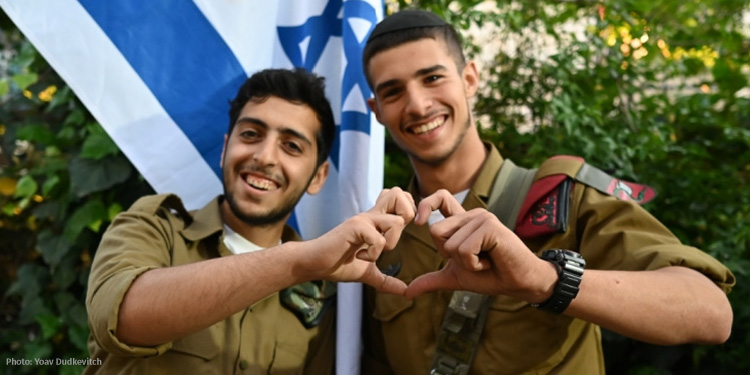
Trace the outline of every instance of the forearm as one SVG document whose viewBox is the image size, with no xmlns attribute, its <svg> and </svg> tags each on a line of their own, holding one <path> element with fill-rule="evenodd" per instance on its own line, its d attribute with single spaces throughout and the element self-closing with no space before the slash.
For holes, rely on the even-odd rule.
<svg viewBox="0 0 750 375">
<path fill-rule="evenodd" d="M 668 267 L 659 270 L 634 272 L 589 270 L 585 271 L 578 295 L 565 312 L 566 314 L 595 323 L 610 330 L 638 340 L 655 344 L 670 345 L 689 343 L 718 344 L 727 340 L 733 320 L 731 307 L 724 292 L 703 275 L 694 270 L 682 267 Z"/>
<path fill-rule="evenodd" d="M 252 253 L 219 258 L 180 266 L 150 270 L 138 277 L 129 288 L 120 307 L 117 334 L 118 339 L 128 344 L 140 346 L 152 346 L 175 340 L 210 326 L 284 288 L 305 281 L 292 272 L 295 266 L 294 246 L 298 243 L 288 243 L 277 247 Z"/>
</svg>

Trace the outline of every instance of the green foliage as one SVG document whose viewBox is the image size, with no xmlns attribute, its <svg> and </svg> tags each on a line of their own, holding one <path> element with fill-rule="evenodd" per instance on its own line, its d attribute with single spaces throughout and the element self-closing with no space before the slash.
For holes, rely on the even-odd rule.
<svg viewBox="0 0 750 375">
<path fill-rule="evenodd" d="M 473 0 L 387 1 L 391 10 L 408 5 L 431 9 L 462 29 L 469 54 L 480 61 L 484 85 L 474 104 L 484 137 L 498 145 L 503 155 L 530 167 L 555 154 L 576 154 L 620 177 L 653 185 L 661 195 L 646 207 L 687 243 L 711 253 L 731 268 L 740 281 L 730 295 L 735 314 L 733 335 L 726 344 L 718 346 L 688 345 L 668 348 L 645 345 L 605 331 L 605 352 L 609 374 L 733 374 L 750 372 L 750 304 L 750 287 L 744 281 L 750 272 L 750 126 L 750 42 L 741 16 L 749 11 L 747 0 L 677 1 L 628 0 L 612 2 L 576 1 L 496 1 L 497 11 L 488 10 L 492 2 Z M 11 55 L 6 64 L 0 64 L 0 291 L 0 364 L 8 358 L 85 358 L 88 332 L 84 299 L 90 262 L 104 228 L 118 212 L 151 189 L 69 89 L 11 23 L 0 13 L 0 50 Z M 408 162 L 389 139 L 386 145 L 386 186 L 405 185 L 410 171 Z M 1 367 L 8 374 L 80 373 L 80 368 L 33 366 Z M 483 40 L 478 29 L 494 33 Z M 488 54 L 494 42 L 501 48 Z"/>
<path fill-rule="evenodd" d="M 38 53 L 3 16 L 0 20 L 0 48 L 7 58 L 0 58 L 0 172 L 0 288 L 0 360 L 2 372 L 9 374 L 80 374 L 83 368 L 75 366 L 37 366 L 33 359 L 83 359 L 88 357 L 87 340 L 89 332 L 84 301 L 90 263 L 103 231 L 114 215 L 142 195 L 153 192 L 100 126 Z M 7 358 L 32 360 L 29 366 L 4 366 Z"/>
<path fill-rule="evenodd" d="M 748 0 L 687 1 L 643 0 L 607 1 L 496 1 L 400 0 L 390 2 L 390 11 L 406 6 L 415 6 L 439 13 L 463 31 L 467 53 L 478 61 L 484 85 L 475 101 L 475 114 L 484 138 L 497 144 L 502 154 L 521 165 L 534 166 L 554 154 L 575 154 L 619 177 L 652 185 L 659 193 L 656 201 L 645 206 L 684 242 L 702 249 L 725 263 L 739 279 L 730 297 L 735 315 L 732 337 L 726 344 L 715 346 L 688 345 L 668 348 L 646 345 L 605 332 L 605 353 L 609 374 L 734 374 L 750 372 L 750 339 L 746 333 L 750 330 L 750 288 L 745 281 L 750 271 L 750 112 L 750 25 L 741 23 L 750 11 Z M 386 164 L 386 184 L 401 184 L 402 167 L 392 171 L 392 164 Z M 402 155 L 395 152 L 388 159 L 403 167 Z"/>
</svg>

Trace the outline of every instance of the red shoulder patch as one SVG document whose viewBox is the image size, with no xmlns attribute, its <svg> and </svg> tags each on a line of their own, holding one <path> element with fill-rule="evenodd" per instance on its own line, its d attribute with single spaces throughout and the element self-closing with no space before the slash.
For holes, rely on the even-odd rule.
<svg viewBox="0 0 750 375">
<path fill-rule="evenodd" d="M 574 181 L 561 173 L 543 178 L 533 183 L 521 208 L 516 225 L 516 234 L 521 238 L 528 238 L 548 234 L 563 232 L 567 231 L 569 204 L 570 206 L 569 193 Z"/>
</svg>

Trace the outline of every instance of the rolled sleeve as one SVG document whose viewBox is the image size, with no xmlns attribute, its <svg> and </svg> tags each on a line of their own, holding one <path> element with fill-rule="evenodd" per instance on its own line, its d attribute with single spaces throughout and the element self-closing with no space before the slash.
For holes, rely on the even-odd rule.
<svg viewBox="0 0 750 375">
<path fill-rule="evenodd" d="M 690 268 L 702 273 L 710 279 L 727 294 L 735 283 L 735 278 L 731 271 L 715 258 L 697 248 L 685 245 L 651 214 L 635 203 L 616 199 L 602 194 L 590 188 L 584 188 L 580 196 L 580 203 L 576 227 L 581 229 L 577 231 L 580 239 L 580 250 L 587 262 L 587 268 L 619 270 L 653 270 L 671 266 L 680 266 Z"/>
<path fill-rule="evenodd" d="M 172 342 L 164 343 L 155 347 L 136 347 L 125 344 L 118 340 L 117 333 L 120 306 L 125 295 L 136 278 L 149 270 L 169 266 L 173 235 L 170 224 L 154 215 L 144 215 L 139 213 L 128 212 L 118 215 L 105 233 L 97 252 L 89 279 L 89 288 L 86 302 L 92 336 L 102 348 L 113 355 L 132 356 L 149 356 L 158 355 L 171 348 Z"/>
</svg>

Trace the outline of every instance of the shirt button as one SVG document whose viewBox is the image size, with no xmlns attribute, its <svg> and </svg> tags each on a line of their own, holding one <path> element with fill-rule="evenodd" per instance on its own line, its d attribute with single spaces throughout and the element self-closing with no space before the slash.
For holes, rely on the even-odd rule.
<svg viewBox="0 0 750 375">
<path fill-rule="evenodd" d="M 239 364 L 239 368 L 242 370 L 244 370 L 248 368 L 249 364 L 247 360 L 241 360 Z"/>
</svg>

